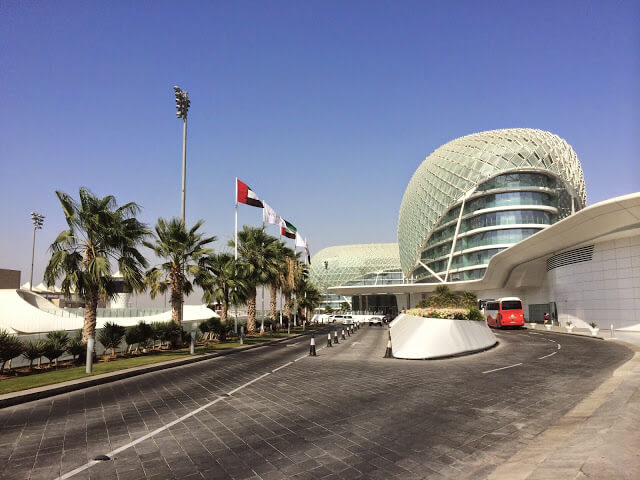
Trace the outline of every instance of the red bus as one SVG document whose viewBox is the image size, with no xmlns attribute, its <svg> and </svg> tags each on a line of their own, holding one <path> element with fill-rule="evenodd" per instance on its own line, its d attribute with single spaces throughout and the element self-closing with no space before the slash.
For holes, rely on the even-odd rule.
<svg viewBox="0 0 640 480">
<path fill-rule="evenodd" d="M 490 327 L 500 328 L 509 326 L 518 327 L 524 326 L 525 320 L 521 299 L 514 297 L 506 297 L 495 300 L 487 301 L 485 308 L 485 315 L 487 323 Z"/>
</svg>

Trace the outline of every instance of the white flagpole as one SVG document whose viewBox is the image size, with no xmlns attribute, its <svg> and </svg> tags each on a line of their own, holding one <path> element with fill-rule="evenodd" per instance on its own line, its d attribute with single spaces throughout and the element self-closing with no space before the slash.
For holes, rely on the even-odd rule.
<svg viewBox="0 0 640 480">
<path fill-rule="evenodd" d="M 235 260 L 239 259 L 238 258 L 238 203 L 237 199 L 238 191 L 238 179 L 236 176 L 235 181 L 235 233 L 234 240 Z"/>
<path fill-rule="evenodd" d="M 238 199 L 238 179 L 236 176 L 235 181 L 235 224 L 234 247 L 234 252 L 236 263 L 238 258 Z M 234 332 L 237 336 L 238 330 L 238 307 L 236 302 L 235 309 L 234 328 Z M 236 267 L 236 274 L 237 272 L 237 265 Z"/>
<path fill-rule="evenodd" d="M 282 328 L 282 323 L 283 325 L 282 318 L 283 300 L 282 291 L 282 287 L 280 290 L 280 313 L 279 318 L 280 328 Z M 282 242 L 281 237 L 282 239 L 282 227 L 283 226 L 279 225 L 279 241 Z"/>
<path fill-rule="evenodd" d="M 260 328 L 261 333 L 264 333 L 264 329 L 265 311 L 265 304 L 264 306 L 265 300 L 265 286 L 263 283 L 262 288 L 262 313 L 261 326 L 261 330 Z M 265 228 L 264 215 L 263 216 L 263 220 L 262 224 L 263 228 L 263 232 L 265 232 Z"/>
<path fill-rule="evenodd" d="M 294 327 L 298 326 L 297 325 L 297 298 L 294 291 L 293 299 L 294 307 Z M 294 259 L 297 252 L 297 247 L 294 238 Z M 297 260 L 296 262 L 296 269 L 297 267 Z M 297 232 L 296 235 L 297 237 Z"/>
</svg>

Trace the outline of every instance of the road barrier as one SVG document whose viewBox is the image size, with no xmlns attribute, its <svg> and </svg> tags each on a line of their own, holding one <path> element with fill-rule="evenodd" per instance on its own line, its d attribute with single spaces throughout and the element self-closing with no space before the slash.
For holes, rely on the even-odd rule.
<svg viewBox="0 0 640 480">
<path fill-rule="evenodd" d="M 339 344 L 338 334 L 337 330 L 334 330 L 334 338 L 333 340 L 334 344 Z"/>
<path fill-rule="evenodd" d="M 341 330 L 341 336 L 342 340 L 345 340 L 346 339 L 345 334 L 345 330 L 343 327 Z"/>
<path fill-rule="evenodd" d="M 329 332 L 327 336 L 327 347 L 332 347 L 331 332 Z"/>
<path fill-rule="evenodd" d="M 311 334 L 310 345 L 310 350 L 309 355 L 312 356 L 316 356 L 316 346 L 315 341 L 314 334 Z"/>
<path fill-rule="evenodd" d="M 393 358 L 392 347 L 390 334 L 389 337 L 387 344 L 387 347 L 385 353 L 384 358 Z"/>
</svg>

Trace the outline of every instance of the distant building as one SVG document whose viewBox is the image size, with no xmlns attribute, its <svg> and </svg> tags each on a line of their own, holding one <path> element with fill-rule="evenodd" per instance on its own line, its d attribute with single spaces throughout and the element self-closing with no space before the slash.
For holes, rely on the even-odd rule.
<svg viewBox="0 0 640 480">
<path fill-rule="evenodd" d="M 20 288 L 20 282 L 21 272 L 18 270 L 0 269 L 0 289 Z"/>
</svg>

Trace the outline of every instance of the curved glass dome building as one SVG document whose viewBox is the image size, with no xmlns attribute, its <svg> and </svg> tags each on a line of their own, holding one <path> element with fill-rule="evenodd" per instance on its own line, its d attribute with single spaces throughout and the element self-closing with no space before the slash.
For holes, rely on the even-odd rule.
<svg viewBox="0 0 640 480">
<path fill-rule="evenodd" d="M 586 193 L 583 173 L 576 154 L 568 143 L 559 137 L 548 132 L 531 129 L 505 129 L 477 133 L 456 139 L 440 147 L 425 159 L 413 175 L 404 194 L 399 214 L 398 235 L 400 262 L 405 275 L 414 282 L 432 283 L 482 279 L 490 258 L 506 248 L 534 234 L 561 219 L 585 207 Z"/>
<path fill-rule="evenodd" d="M 312 281 L 320 290 L 323 295 L 323 304 L 339 310 L 343 302 L 349 303 L 355 311 L 361 309 L 356 297 L 355 305 L 352 296 L 348 297 L 327 293 L 327 288 L 339 285 L 346 286 L 367 286 L 401 284 L 404 280 L 398 253 L 398 245 L 394 243 L 386 244 L 360 244 L 329 247 L 321 250 L 315 254 L 312 260 L 310 273 Z"/>
</svg>

